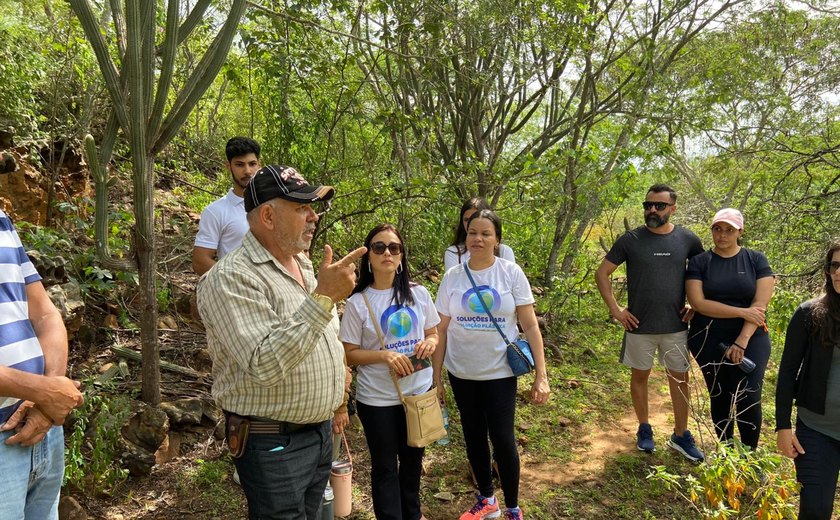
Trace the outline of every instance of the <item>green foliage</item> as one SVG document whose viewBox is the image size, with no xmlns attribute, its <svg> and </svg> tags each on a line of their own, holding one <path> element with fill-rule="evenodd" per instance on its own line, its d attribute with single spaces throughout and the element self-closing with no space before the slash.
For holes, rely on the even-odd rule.
<svg viewBox="0 0 840 520">
<path fill-rule="evenodd" d="M 231 488 L 230 477 L 233 471 L 233 465 L 228 457 L 212 460 L 197 459 L 192 463 L 183 467 L 177 476 L 176 486 L 180 491 L 191 494 L 198 492 L 201 498 L 214 506 L 213 517 L 233 517 L 240 513 L 240 503 L 239 492 Z"/>
<path fill-rule="evenodd" d="M 756 517 L 760 520 L 796 519 L 796 507 L 787 500 L 798 490 L 798 484 L 791 477 L 791 464 L 780 455 L 761 447 L 753 451 L 736 440 L 731 444 L 720 444 L 714 452 L 707 454 L 706 462 L 700 465 L 696 471 L 687 475 L 672 473 L 663 466 L 655 466 L 647 478 L 661 482 L 670 490 L 675 491 L 679 497 L 688 502 L 702 518 L 709 520 Z"/>
<path fill-rule="evenodd" d="M 81 407 L 73 411 L 69 419 L 72 426 L 72 432 L 66 440 L 64 485 L 68 484 L 84 492 L 95 494 L 109 494 L 128 477 L 128 471 L 119 465 L 119 452 L 121 445 L 121 429 L 125 420 L 130 413 L 129 397 L 123 395 L 113 396 L 100 392 L 91 379 L 85 386 L 85 402 Z"/>
</svg>

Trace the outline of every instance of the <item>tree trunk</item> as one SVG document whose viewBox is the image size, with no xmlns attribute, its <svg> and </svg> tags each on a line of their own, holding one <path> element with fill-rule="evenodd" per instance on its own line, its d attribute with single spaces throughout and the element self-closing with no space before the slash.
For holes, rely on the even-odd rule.
<svg viewBox="0 0 840 520">
<path fill-rule="evenodd" d="M 135 185 L 134 195 L 136 222 L 135 244 L 138 263 L 141 294 L 141 313 L 140 324 L 142 351 L 142 382 L 141 391 L 143 401 L 155 406 L 161 402 L 160 384 L 159 349 L 157 334 L 157 320 L 155 243 L 153 195 L 154 185 L 154 157 L 149 154 L 142 154 L 135 157 L 134 163 Z"/>
</svg>

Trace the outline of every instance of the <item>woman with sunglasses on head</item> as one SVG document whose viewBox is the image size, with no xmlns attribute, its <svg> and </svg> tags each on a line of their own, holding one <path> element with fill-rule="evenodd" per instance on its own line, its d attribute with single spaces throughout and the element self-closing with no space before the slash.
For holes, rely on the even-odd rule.
<svg viewBox="0 0 840 520">
<path fill-rule="evenodd" d="M 459 220 L 455 227 L 455 235 L 452 244 L 444 251 L 444 259 L 445 271 L 469 259 L 470 253 L 466 245 L 467 227 L 467 223 L 471 216 L 478 211 L 484 209 L 492 209 L 487 201 L 482 197 L 474 197 L 465 201 L 460 209 Z M 504 244 L 499 243 L 499 247 L 498 256 L 515 263 L 515 258 L 512 249 Z"/>
<path fill-rule="evenodd" d="M 829 520 L 832 516 L 836 486 L 840 469 L 840 347 L 840 240 L 834 240 L 824 257 L 824 295 L 805 302 L 796 309 L 787 329 L 784 351 L 780 362 L 776 394 L 776 421 L 778 450 L 784 455 L 794 459 L 797 479 L 801 486 L 799 520 Z M 791 415 L 794 398 L 797 406 L 796 433 L 791 428 Z"/>
<path fill-rule="evenodd" d="M 360 275 L 352 295 L 347 302 L 339 331 L 349 365 L 359 365 L 356 389 L 357 409 L 366 437 L 371 459 L 371 484 L 374 513 L 378 520 L 422 520 L 419 491 L 424 449 L 407 446 L 406 416 L 391 373 L 395 374 L 403 395 L 415 395 L 428 391 L 432 384 L 431 357 L 438 343 L 437 325 L 440 320 L 428 291 L 423 287 L 411 282 L 405 247 L 399 231 L 392 224 L 381 224 L 371 230 L 363 243 L 368 250 L 360 261 Z"/>
<path fill-rule="evenodd" d="M 441 341 L 433 357 L 434 381 L 442 400 L 445 395 L 442 385 L 442 367 L 446 367 L 456 404 L 460 413 L 468 459 L 478 484 L 477 504 L 460 516 L 460 520 L 476 520 L 499 517 L 501 513 L 494 491 L 491 473 L 491 458 L 488 437 L 493 448 L 505 501 L 505 519 L 520 520 L 524 517 L 518 505 L 520 466 L 514 430 L 514 418 L 517 383 L 506 357 L 507 344 L 518 337 L 517 321 L 521 326 L 533 352 L 535 376 L 531 389 L 531 401 L 537 404 L 546 404 L 550 393 L 546 370 L 543 343 L 534 308 L 534 300 L 529 283 L 522 269 L 515 263 L 497 256 L 502 235 L 501 220 L 492 210 L 484 209 L 473 214 L 468 222 L 466 245 L 470 254 L 469 259 L 447 271 L 440 285 L 435 305 L 441 316 Z M 505 335 L 505 340 L 491 322 L 485 305 Z"/>
<path fill-rule="evenodd" d="M 753 449 L 757 448 L 762 422 L 761 397 L 764 374 L 772 347 L 765 323 L 765 313 L 774 290 L 775 278 L 765 255 L 757 251 L 741 247 L 739 242 L 744 230 L 744 218 L 739 210 L 726 207 L 715 214 L 711 228 L 714 248 L 690 258 L 686 275 L 686 292 L 688 301 L 695 313 L 690 323 L 688 347 L 702 371 L 710 397 L 710 410 L 718 440 L 729 441 L 734 437 L 734 427 L 736 422 L 743 443 Z"/>
</svg>

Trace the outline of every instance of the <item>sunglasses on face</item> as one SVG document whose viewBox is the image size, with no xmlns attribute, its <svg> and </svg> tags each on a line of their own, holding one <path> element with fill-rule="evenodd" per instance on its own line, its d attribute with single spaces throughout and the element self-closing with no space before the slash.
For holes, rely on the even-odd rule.
<svg viewBox="0 0 840 520">
<path fill-rule="evenodd" d="M 386 245 L 384 242 L 375 242 L 370 245 L 371 252 L 377 255 L 383 255 L 387 249 L 391 255 L 395 256 L 401 254 L 403 251 L 403 244 L 394 242 Z"/>
<path fill-rule="evenodd" d="M 654 208 L 658 211 L 663 211 L 666 207 L 673 206 L 675 203 L 645 201 L 642 203 L 643 207 L 646 211 Z"/>
<path fill-rule="evenodd" d="M 835 274 L 840 268 L 840 262 L 833 261 L 826 264 L 826 265 L 825 269 L 828 274 Z"/>
</svg>

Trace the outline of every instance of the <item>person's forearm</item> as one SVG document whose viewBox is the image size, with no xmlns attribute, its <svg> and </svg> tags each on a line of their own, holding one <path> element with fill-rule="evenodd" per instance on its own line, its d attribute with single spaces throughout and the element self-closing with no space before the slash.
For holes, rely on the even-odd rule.
<svg viewBox="0 0 840 520">
<path fill-rule="evenodd" d="M 36 335 L 41 346 L 44 357 L 45 365 L 45 370 L 44 374 L 48 376 L 63 376 L 66 374 L 68 355 L 68 340 L 65 326 L 63 320 L 58 312 L 44 318 L 36 329 Z"/>
<path fill-rule="evenodd" d="M 0 366 L 0 395 L 12 397 L 34 402 L 40 403 L 49 398 L 43 389 L 44 377 L 4 366 Z"/>
<path fill-rule="evenodd" d="M 524 330 L 523 333 L 528 341 L 534 358 L 535 369 L 537 377 L 547 377 L 547 371 L 543 339 L 537 323 Z"/>
<path fill-rule="evenodd" d="M 614 313 L 618 311 L 620 307 L 614 295 L 608 274 L 605 274 L 598 270 L 595 275 L 596 286 L 601 296 L 611 313 Z"/>
<path fill-rule="evenodd" d="M 215 265 L 216 261 L 212 258 L 198 257 L 193 256 L 192 265 L 194 271 L 199 277 L 208 271 Z"/>
<path fill-rule="evenodd" d="M 357 348 L 346 353 L 348 364 L 352 366 L 364 365 L 368 365 L 387 362 L 383 355 L 385 351 L 381 350 L 368 350 Z"/>
<path fill-rule="evenodd" d="M 744 319 L 743 308 L 725 304 L 712 300 L 694 297 L 689 299 L 689 304 L 694 311 L 702 314 L 708 317 L 721 319 L 732 318 Z"/>
</svg>

